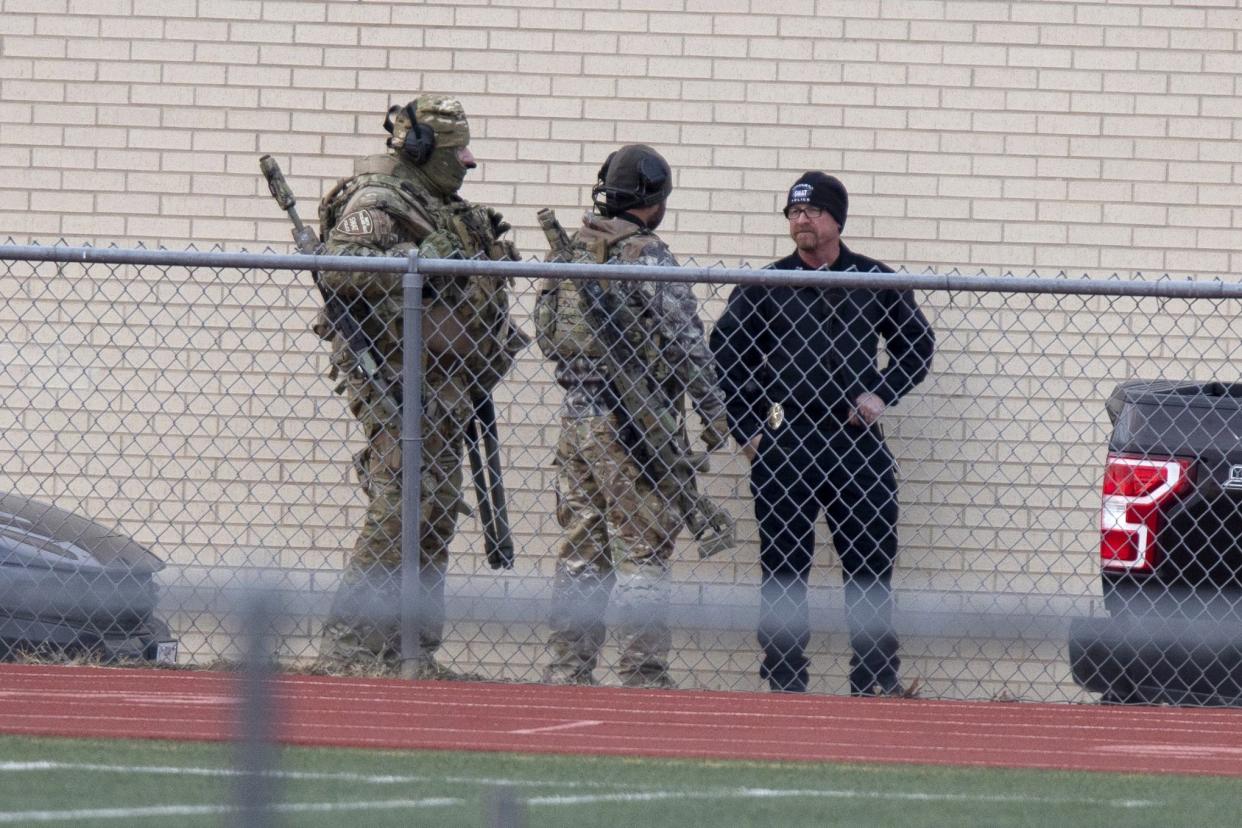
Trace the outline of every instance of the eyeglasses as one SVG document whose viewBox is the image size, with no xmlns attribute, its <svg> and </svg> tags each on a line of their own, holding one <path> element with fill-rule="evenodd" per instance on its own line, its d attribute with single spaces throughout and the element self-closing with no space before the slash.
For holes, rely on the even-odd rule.
<svg viewBox="0 0 1242 828">
<path fill-rule="evenodd" d="M 822 216 L 825 212 L 824 208 L 810 205 L 796 206 L 789 208 L 786 215 L 789 221 L 793 221 L 803 216 L 809 219 L 816 219 Z"/>
</svg>

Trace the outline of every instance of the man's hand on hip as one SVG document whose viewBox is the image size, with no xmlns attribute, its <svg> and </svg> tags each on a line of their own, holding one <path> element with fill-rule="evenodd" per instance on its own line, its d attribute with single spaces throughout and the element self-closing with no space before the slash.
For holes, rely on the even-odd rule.
<svg viewBox="0 0 1242 828">
<path fill-rule="evenodd" d="M 867 392 L 862 394 L 856 399 L 854 409 L 849 419 L 850 424 L 862 426 L 871 426 L 880 418 L 886 408 L 885 404 L 879 396 L 871 392 Z"/>
</svg>

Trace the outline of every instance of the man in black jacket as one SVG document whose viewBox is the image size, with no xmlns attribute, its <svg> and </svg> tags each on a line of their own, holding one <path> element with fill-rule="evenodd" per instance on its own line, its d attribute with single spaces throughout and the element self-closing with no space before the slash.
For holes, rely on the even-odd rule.
<svg viewBox="0 0 1242 828">
<path fill-rule="evenodd" d="M 804 653 L 809 640 L 807 583 L 814 553 L 815 521 L 823 510 L 842 566 L 851 647 L 850 688 L 854 695 L 901 695 L 897 636 L 892 624 L 891 576 L 897 552 L 898 509 L 894 460 L 886 445 L 879 422 L 881 415 L 928 374 L 935 336 L 910 291 L 833 287 L 828 273 L 823 287 L 739 286 L 731 294 L 725 313 L 710 336 L 733 434 L 751 463 L 751 486 L 760 533 L 761 603 L 758 639 L 764 653 L 760 673 L 776 691 L 806 692 L 809 661 Z M 769 266 L 778 270 L 893 272 L 885 264 L 850 251 L 840 239 L 849 200 L 841 181 L 821 172 L 807 172 L 791 187 L 784 210 L 797 251 Z M 876 366 L 880 337 L 887 352 L 886 366 Z"/>
</svg>

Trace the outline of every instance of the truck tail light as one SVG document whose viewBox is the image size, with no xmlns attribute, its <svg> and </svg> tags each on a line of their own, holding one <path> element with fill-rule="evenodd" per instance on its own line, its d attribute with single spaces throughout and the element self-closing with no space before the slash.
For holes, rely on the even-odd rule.
<svg viewBox="0 0 1242 828">
<path fill-rule="evenodd" d="M 1160 562 L 1156 539 L 1161 507 L 1190 488 L 1191 460 L 1175 458 L 1155 458 L 1117 454 L 1109 454 L 1102 489 L 1100 557 L 1103 568 L 1111 570 L 1150 571 Z"/>
</svg>

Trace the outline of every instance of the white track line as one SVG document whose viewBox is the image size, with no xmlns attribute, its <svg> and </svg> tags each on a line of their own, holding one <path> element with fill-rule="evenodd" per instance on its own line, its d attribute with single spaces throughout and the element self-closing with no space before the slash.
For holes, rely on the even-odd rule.
<svg viewBox="0 0 1242 828">
<path fill-rule="evenodd" d="M 1106 716 L 1095 706 L 1032 704 L 1011 705 L 998 716 L 993 704 L 985 722 L 974 717 L 984 703 L 928 700 L 882 700 L 883 711 L 868 716 L 857 709 L 823 712 L 823 697 L 782 699 L 781 710 L 707 710 L 691 706 L 715 695 L 696 691 L 670 691 L 650 694 L 641 702 L 617 698 L 591 705 L 575 706 L 575 713 L 605 715 L 607 722 L 630 713 L 651 717 L 678 717 L 679 724 L 689 725 L 697 719 L 727 719 L 731 729 L 768 729 L 772 720 L 833 724 L 844 722 L 852 727 L 874 723 L 891 732 L 921 732 L 927 706 L 942 708 L 930 721 L 942 728 L 957 726 L 975 728 L 999 719 L 1016 731 L 1015 738 L 1060 739 L 1060 731 L 1115 733 L 1119 718 L 1128 730 L 1166 735 L 1218 733 L 1219 724 L 1238 725 L 1238 712 L 1194 711 L 1193 724 L 1187 724 L 1184 710 L 1173 713 L 1148 708 L 1136 716 L 1119 709 L 1116 716 Z M 415 687 L 416 693 L 393 693 L 391 683 L 298 678 L 281 680 L 274 688 L 274 698 L 280 701 L 298 700 L 354 706 L 376 700 L 402 714 L 425 707 L 441 710 L 446 702 L 456 709 L 533 713 L 565 713 L 563 704 L 552 701 L 538 685 L 506 685 L 507 700 L 493 701 L 494 688 L 486 684 L 477 689 L 461 683 L 440 682 L 451 687 L 437 687 L 433 682 Z M 157 691 L 122 691 L 77 687 L 61 692 L 74 696 L 65 700 L 68 706 L 87 706 L 95 696 L 105 698 L 121 692 L 132 701 L 160 706 L 166 697 Z M 220 685 L 225 694 L 193 693 L 203 705 L 226 705 L 237 679 L 229 674 L 196 673 L 193 680 L 209 686 Z M 36 704 L 50 691 L 36 687 L 28 690 L 17 688 L 2 690 L 9 699 L 26 697 Z M 52 676 L 63 682 L 63 667 L 60 672 L 23 672 L 19 678 Z M 186 681 L 186 674 L 161 675 L 158 671 L 150 671 L 153 680 Z M 1056 720 L 1030 722 L 1030 717 L 1055 712 Z M 906 722 L 897 716 L 908 711 L 918 711 L 915 722 Z M 967 735 L 974 731 L 952 730 L 945 735 Z M 306 691 L 315 689 L 328 690 L 328 695 Z M 517 704 L 514 697 L 534 697 Z M 1040 735 L 1054 730 L 1055 736 Z"/>
<path fill-rule="evenodd" d="M 901 764 L 914 765 L 931 763 L 957 767 L 1012 767 L 1028 770 L 1064 770 L 1067 766 L 1063 744 L 1050 744 L 1046 747 L 1022 746 L 1021 761 L 998 761 L 991 755 L 998 751 L 1012 752 L 1012 746 L 951 744 L 919 745 L 896 743 L 883 748 L 889 752 L 902 752 Z M 883 760 L 874 748 L 860 747 L 856 742 L 809 737 L 804 739 L 788 738 L 743 740 L 745 760 L 755 762 L 789 762 L 791 748 L 805 748 L 810 751 L 838 750 L 831 755 L 814 754 L 808 761 L 836 763 L 874 763 Z M 610 734 L 595 737 L 600 744 L 611 749 L 633 749 L 634 745 L 642 745 L 641 758 L 672 761 L 691 761 L 696 757 L 687 755 L 687 750 L 720 746 L 727 738 L 727 726 L 709 725 L 705 734 L 679 738 L 678 743 L 665 747 L 651 746 L 649 735 Z M 500 730 L 427 726 L 389 726 L 356 724 L 347 727 L 351 735 L 349 746 L 359 748 L 376 747 L 393 750 L 392 734 L 455 737 L 454 749 L 467 749 L 461 737 L 477 735 L 488 737 L 512 735 Z M 69 720 L 150 723 L 150 719 L 139 717 L 100 717 L 26 716 L 20 718 L 62 722 Z M 44 735 L 44 729 L 33 725 L 6 723 L 0 713 L 1 735 Z M 314 728 L 321 733 L 343 730 L 346 726 L 323 723 Z M 1203 772 L 1215 775 L 1236 776 L 1215 766 Z M 503 749 L 522 752 L 522 744 L 507 743 Z M 534 738 L 558 738 L 554 734 L 534 734 Z M 183 726 L 206 722 L 194 720 L 178 722 Z M 387 734 L 382 736 L 361 735 L 372 730 Z M 1221 760 L 1237 758 L 1218 754 L 1210 758 Z M 724 736 L 710 732 L 715 727 L 726 731 Z M 407 745 L 399 749 L 418 750 L 418 745 Z M 1040 737 L 1039 742 L 1051 742 L 1053 737 Z M 1099 744 L 1083 746 L 1094 751 Z"/>
<path fill-rule="evenodd" d="M 88 820 L 126 820 L 219 815 L 240 813 L 236 807 L 229 805 L 202 805 L 175 804 L 169 805 L 127 808 L 111 808 L 44 811 L 0 812 L 0 824 L 23 824 Z M 272 806 L 271 810 L 278 813 L 318 813 L 381 810 L 400 810 L 450 807 L 464 805 L 464 800 L 453 798 L 430 798 L 418 800 L 395 800 L 336 803 L 284 803 Z"/>
<path fill-rule="evenodd" d="M 303 781 L 335 781 L 362 784 L 384 785 L 431 784 L 466 784 L 488 786 L 535 787 L 618 790 L 651 788 L 655 790 L 666 790 L 652 786 L 580 780 L 575 781 L 480 777 L 408 775 L 371 775 L 350 773 L 273 770 L 263 775 L 282 780 Z M 135 773 L 151 775 L 232 778 L 241 776 L 246 772 L 231 768 L 194 767 L 186 766 L 128 766 L 91 763 L 71 763 L 41 760 L 37 761 L 0 763 L 0 773 L 62 771 L 109 773 L 130 775 Z"/>
<path fill-rule="evenodd" d="M 1234 758 L 1242 755 L 1242 747 L 1154 744 L 1106 744 L 1091 747 L 1092 752 L 1150 756 L 1155 755 L 1191 759 Z"/>
<path fill-rule="evenodd" d="M 484 786 L 537 787 L 569 789 L 596 788 L 623 789 L 612 793 L 535 796 L 524 800 L 529 806 L 567 806 L 606 803 L 647 802 L 687 799 L 702 800 L 815 798 L 826 799 L 860 799 L 914 802 L 948 802 L 988 804 L 1010 803 L 1042 805 L 1102 806 L 1125 809 L 1156 807 L 1164 803 L 1156 800 L 1075 798 L 911 792 L 883 792 L 849 789 L 714 788 L 705 790 L 676 789 L 584 781 L 514 779 L 481 777 L 364 775 L 349 773 L 274 771 L 268 775 L 281 779 L 332 781 L 377 784 L 471 784 Z M 58 770 L 198 776 L 237 777 L 243 772 L 228 768 L 157 766 L 118 766 L 98 764 L 34 761 L 0 763 L 0 772 L 32 772 Z M 83 818 L 112 818 L 109 813 L 116 810 L 118 819 L 133 816 L 168 816 L 228 813 L 234 809 L 227 806 L 158 806 L 154 809 L 100 809 L 96 811 L 30 812 L 0 812 L 0 823 L 21 823 L 20 814 L 65 814 L 44 820 L 26 816 L 32 821 L 50 821 Z M 306 811 L 389 809 L 405 807 L 433 807 L 462 803 L 459 799 L 440 798 L 420 800 L 382 800 L 373 802 L 288 804 L 276 807 Z M 162 807 L 216 809 L 187 812 L 156 812 Z"/>
<path fill-rule="evenodd" d="M 1072 806 L 1103 806 L 1125 809 L 1148 808 L 1161 803 L 1148 800 L 1108 800 L 1007 796 L 982 796 L 846 790 L 796 790 L 744 788 L 707 791 L 658 791 L 587 795 L 534 797 L 524 801 L 532 807 L 557 807 L 612 803 L 633 803 L 691 799 L 705 801 L 759 799 L 822 798 L 909 802 L 949 802 L 965 804 L 995 805 L 1003 803 Z M 24 824 L 89 820 L 129 820 L 177 817 L 223 815 L 240 812 L 235 806 L 174 804 L 148 807 L 0 812 L 0 824 Z M 322 813 L 385 810 L 407 810 L 463 806 L 467 802 L 461 798 L 438 797 L 422 799 L 276 804 L 270 810 L 276 813 Z"/>
<path fill-rule="evenodd" d="M 619 802 L 645 802 L 678 799 L 710 800 L 729 799 L 760 799 L 815 798 L 882 800 L 910 802 L 941 802 L 989 804 L 1017 803 L 1022 804 L 1074 806 L 1092 805 L 1126 809 L 1155 807 L 1164 803 L 1155 800 L 1122 799 L 1060 798 L 1025 796 L 946 794 L 911 792 L 883 792 L 858 790 L 741 788 L 700 791 L 657 791 L 594 795 L 532 797 L 524 801 L 531 806 L 555 806 Z"/>
<path fill-rule="evenodd" d="M 58 701 L 80 703 L 87 699 L 92 703 L 98 701 L 131 704 L 144 704 L 164 706 L 202 705 L 217 706 L 234 706 L 242 703 L 238 696 L 212 693 L 168 693 L 116 690 L 96 690 L 85 693 L 75 690 L 50 690 L 39 693 L 21 690 L 0 690 L 0 699 L 21 701 L 40 702 Z"/>
<path fill-rule="evenodd" d="M 586 727 L 598 726 L 605 723 L 600 720 L 579 720 L 561 724 L 527 729 L 510 730 L 505 732 L 511 734 L 517 734 L 524 735 L 551 732 Z"/>
</svg>

